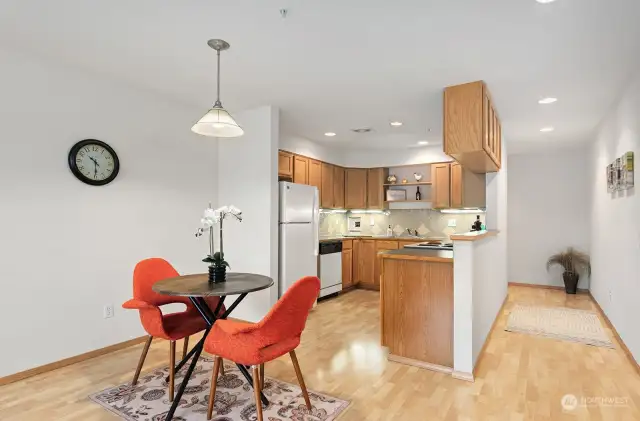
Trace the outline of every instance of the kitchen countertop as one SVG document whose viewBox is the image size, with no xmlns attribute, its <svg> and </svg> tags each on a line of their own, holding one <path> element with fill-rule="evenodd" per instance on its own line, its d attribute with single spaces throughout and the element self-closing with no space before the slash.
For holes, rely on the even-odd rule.
<svg viewBox="0 0 640 421">
<path fill-rule="evenodd" d="M 498 235 L 499 231 L 497 230 L 484 230 L 486 231 L 467 232 L 469 233 L 451 235 L 450 237 L 452 241 L 475 241 L 483 239 L 487 237 L 494 236 Z"/>
<path fill-rule="evenodd" d="M 320 237 L 320 242 L 325 242 L 341 240 L 340 241 L 346 240 L 363 239 L 367 240 L 390 241 L 403 241 L 420 242 L 424 242 L 432 238 L 427 237 L 422 238 L 410 237 L 400 237 L 378 236 L 338 236 L 334 237 Z M 446 239 L 442 239 L 443 241 Z"/>
<path fill-rule="evenodd" d="M 404 249 L 382 251 L 378 253 L 378 258 L 401 260 L 417 260 L 453 263 L 453 250 L 435 250 L 431 249 L 427 250 L 413 249 L 402 248 Z"/>
</svg>

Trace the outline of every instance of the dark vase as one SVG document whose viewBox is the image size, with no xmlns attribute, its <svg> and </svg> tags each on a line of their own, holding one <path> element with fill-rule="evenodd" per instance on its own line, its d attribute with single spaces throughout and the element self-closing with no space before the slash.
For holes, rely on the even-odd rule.
<svg viewBox="0 0 640 421">
<path fill-rule="evenodd" d="M 209 282 L 212 283 L 218 283 L 225 282 L 226 280 L 226 267 L 224 266 L 218 266 L 210 265 L 209 268 Z"/>
<path fill-rule="evenodd" d="M 576 294 L 577 290 L 577 287 L 579 279 L 579 274 L 574 272 L 566 272 L 566 270 L 563 274 L 563 278 L 565 286 L 565 290 L 567 294 Z"/>
</svg>

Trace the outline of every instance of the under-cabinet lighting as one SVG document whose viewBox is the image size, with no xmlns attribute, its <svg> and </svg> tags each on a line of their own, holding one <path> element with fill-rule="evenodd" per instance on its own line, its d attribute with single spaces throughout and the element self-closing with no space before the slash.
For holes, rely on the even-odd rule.
<svg viewBox="0 0 640 421">
<path fill-rule="evenodd" d="M 476 208 L 466 208 L 464 209 L 441 209 L 440 211 L 441 213 L 450 214 L 471 214 L 484 213 L 487 211 L 482 209 Z"/>
<path fill-rule="evenodd" d="M 346 213 L 347 211 L 348 210 L 338 209 L 320 209 L 320 211 L 321 213 L 334 214 Z"/>
<path fill-rule="evenodd" d="M 389 215 L 389 212 L 384 210 L 351 210 L 348 212 L 353 213 L 373 214 L 382 214 Z"/>
</svg>

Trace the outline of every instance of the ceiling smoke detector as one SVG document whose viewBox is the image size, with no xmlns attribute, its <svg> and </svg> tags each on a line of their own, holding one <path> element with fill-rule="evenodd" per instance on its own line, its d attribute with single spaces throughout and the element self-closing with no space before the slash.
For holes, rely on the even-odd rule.
<svg viewBox="0 0 640 421">
<path fill-rule="evenodd" d="M 368 133 L 372 131 L 372 129 L 370 128 L 358 128 L 356 129 L 350 129 L 355 133 Z"/>
</svg>

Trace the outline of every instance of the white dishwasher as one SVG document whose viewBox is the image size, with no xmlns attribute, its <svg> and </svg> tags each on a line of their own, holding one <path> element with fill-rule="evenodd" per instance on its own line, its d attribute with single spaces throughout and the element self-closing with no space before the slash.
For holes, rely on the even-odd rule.
<svg viewBox="0 0 640 421">
<path fill-rule="evenodd" d="M 319 245 L 319 276 L 321 283 L 321 288 L 319 296 L 321 298 L 339 293 L 342 289 L 342 263 L 341 259 L 342 249 L 342 240 L 321 242 Z"/>
</svg>

